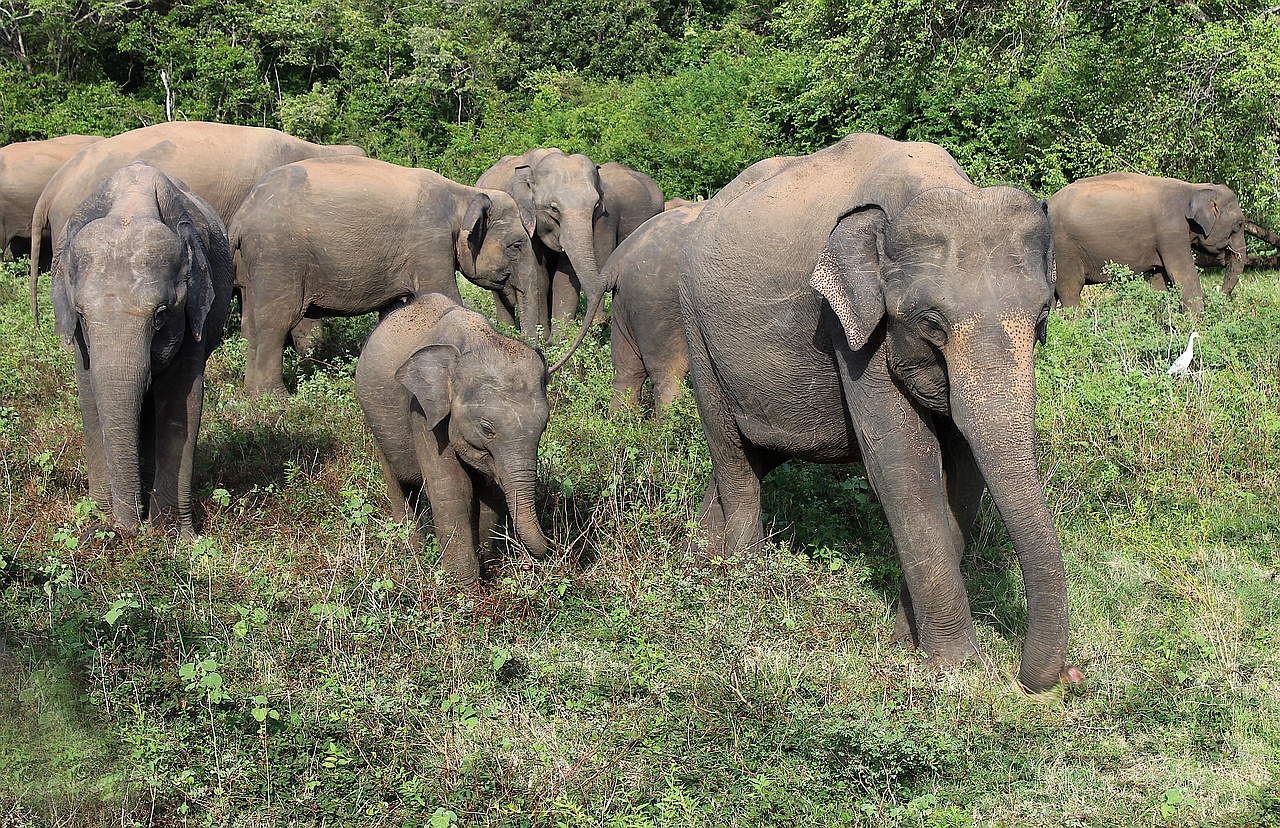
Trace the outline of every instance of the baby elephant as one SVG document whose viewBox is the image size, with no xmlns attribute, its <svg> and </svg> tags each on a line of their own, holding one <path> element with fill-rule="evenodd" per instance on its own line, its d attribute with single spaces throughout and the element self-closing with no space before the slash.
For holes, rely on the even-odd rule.
<svg viewBox="0 0 1280 828">
<path fill-rule="evenodd" d="M 603 275 L 606 285 L 614 290 L 612 313 L 611 355 L 614 369 L 614 395 L 610 408 L 611 415 L 624 406 L 637 404 L 646 376 L 652 381 L 656 418 L 681 395 L 681 383 L 689 370 L 689 356 L 680 309 L 678 283 L 678 259 L 691 225 L 701 212 L 705 201 L 669 209 L 651 218 L 621 244 L 607 262 Z"/>
<path fill-rule="evenodd" d="M 394 513 L 416 527 L 416 509 L 425 493 L 446 574 L 467 587 L 481 578 L 481 559 L 490 552 L 501 517 L 511 515 L 516 537 L 534 557 L 544 557 L 548 545 L 534 509 L 539 441 L 549 419 L 545 362 L 539 353 L 521 342 L 498 334 L 485 317 L 440 294 L 430 293 L 388 315 L 372 333 L 358 360 L 355 375 L 356 394 L 376 442 Z"/>
<path fill-rule="evenodd" d="M 207 203 L 157 169 L 139 162 L 120 169 L 98 187 L 69 217 L 62 245 L 54 252 L 52 302 L 67 347 L 75 356 L 77 389 L 82 413 L 90 494 L 123 531 L 136 531 L 149 495 L 149 517 L 175 516 L 184 537 L 194 536 L 191 502 L 192 468 L 203 403 L 205 361 L 221 339 L 231 297 L 233 269 L 229 244 L 221 221 Z"/>
</svg>

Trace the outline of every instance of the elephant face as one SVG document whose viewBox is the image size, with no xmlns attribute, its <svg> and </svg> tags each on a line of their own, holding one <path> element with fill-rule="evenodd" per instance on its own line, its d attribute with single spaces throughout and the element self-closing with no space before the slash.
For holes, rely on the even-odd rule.
<svg viewBox="0 0 1280 828">
<path fill-rule="evenodd" d="M 1030 375 L 1035 340 L 1044 340 L 1048 312 L 1053 298 L 1051 275 L 1052 252 L 1049 225 L 1042 208 L 1027 194 L 1011 188 L 987 188 L 975 194 L 940 187 L 923 193 L 891 221 L 876 205 L 856 210 L 840 221 L 814 273 L 814 286 L 827 296 L 844 325 L 852 348 L 862 348 L 882 318 L 886 319 L 885 342 L 890 369 L 914 399 L 931 410 L 951 414 L 958 381 L 970 393 L 981 391 L 982 379 L 1008 372 Z"/>
<path fill-rule="evenodd" d="M 66 334 L 67 344 L 78 343 L 86 366 L 91 366 L 90 351 L 100 356 L 130 357 L 153 374 L 170 364 L 188 333 L 188 326 L 194 326 L 193 337 L 199 339 L 212 290 L 191 290 L 192 280 L 210 281 L 202 256 L 193 256 L 193 238 L 185 238 L 160 221 L 136 220 L 129 226 L 109 218 L 88 223 L 69 238 L 61 255 L 54 286 L 55 309 Z M 201 301 L 200 293 L 207 295 L 209 301 Z"/>
<path fill-rule="evenodd" d="M 1194 243 L 1211 252 L 1218 253 L 1227 250 L 1238 253 L 1244 253 L 1244 218 L 1238 197 L 1230 188 L 1218 185 L 1211 185 L 1194 190 L 1187 206 L 1186 215 L 1190 225 Z"/>
<path fill-rule="evenodd" d="M 514 175 L 513 192 L 524 213 L 532 216 L 534 225 L 531 231 L 551 250 L 565 253 L 573 260 L 593 247 L 592 228 L 603 212 L 603 190 L 597 166 L 587 156 L 579 154 L 567 156 L 559 152 L 552 152 L 543 157 L 534 165 L 517 167 Z"/>
<path fill-rule="evenodd" d="M 546 364 L 540 354 L 524 345 L 504 338 L 506 352 L 496 352 L 486 345 L 473 350 L 446 344 L 430 344 L 413 353 L 396 372 L 397 379 L 415 396 L 430 428 L 438 425 L 447 417 L 449 444 L 461 462 L 494 480 L 505 494 L 520 539 L 535 557 L 545 554 L 547 542 L 538 526 L 534 508 L 538 444 L 550 418 L 546 394 Z"/>
<path fill-rule="evenodd" d="M 457 244 L 458 261 L 463 274 L 474 283 L 489 290 L 500 290 L 512 283 L 519 289 L 526 289 L 536 272 L 537 259 L 515 203 L 509 194 L 498 191 L 480 191 L 471 199 L 463 220 Z"/>
</svg>

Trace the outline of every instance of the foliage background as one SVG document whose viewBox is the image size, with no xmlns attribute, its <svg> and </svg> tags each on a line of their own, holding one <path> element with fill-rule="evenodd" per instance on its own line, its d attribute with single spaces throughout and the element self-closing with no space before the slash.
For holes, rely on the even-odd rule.
<svg viewBox="0 0 1280 828">
<path fill-rule="evenodd" d="M 33 337 L 20 264 L 0 266 L 0 825 L 505 825 L 1280 826 L 1280 559 L 1280 273 L 1249 273 L 1230 304 L 1210 290 L 1204 318 L 1193 323 L 1139 279 L 1091 289 L 1081 311 L 1051 317 L 1049 344 L 1038 352 L 1040 462 L 1071 575 L 1072 659 L 1089 677 L 1056 706 L 1031 706 L 1008 691 L 1025 624 L 1016 560 L 997 518 L 986 512 L 965 563 L 986 665 L 926 674 L 917 655 L 887 644 L 898 572 L 882 516 L 857 469 L 787 465 L 765 487 L 776 538 L 758 558 L 723 560 L 684 546 L 710 462 L 689 402 L 658 426 L 638 411 L 610 420 L 607 342 L 599 335 L 552 384 L 552 424 L 540 448 L 541 515 L 560 552 L 533 572 L 504 565 L 484 591 L 460 595 L 440 579 L 434 547 L 405 553 L 402 528 L 386 520 L 381 479 L 350 388 L 354 356 L 369 319 L 330 325 L 319 353 L 286 366 L 294 397 L 251 401 L 241 393 L 245 341 L 233 334 L 212 361 L 197 475 L 205 538 L 192 545 L 152 531 L 108 549 L 80 545 L 88 509 L 69 360 L 46 323 Z M 1280 34 L 1275 7 L 1257 2 L 1018 0 L 585 0 L 452 0 L 409 4 L 355 0 L 0 0 L 0 142 L 79 132 L 110 134 L 173 117 L 276 126 L 313 140 L 362 144 L 375 156 L 471 181 L 500 155 L 550 143 L 648 171 L 670 195 L 707 196 L 759 157 L 811 151 L 856 128 L 944 144 L 978 181 L 1020 183 L 1044 196 L 1077 177 L 1123 168 L 1230 184 L 1264 223 L 1280 219 Z M 1202 335 L 1196 374 L 1181 380 L 1163 374 L 1195 323 Z"/>
<path fill-rule="evenodd" d="M 1227 183 L 1239 192 L 1251 217 L 1270 223 L 1280 217 L 1277 115 L 1280 110 L 1280 29 L 1274 4 L 1252 0 L 1215 0 L 1145 3 L 1110 0 L 645 0 L 438 0 L 409 4 L 363 0 L 3 0 L 0 4 L 0 142 L 78 132 L 113 134 L 172 116 L 278 127 L 311 140 L 358 143 L 383 160 L 428 166 L 468 183 L 501 155 L 548 144 L 630 164 L 653 175 L 671 196 L 709 196 L 744 167 L 765 156 L 811 152 L 856 129 L 943 144 L 978 181 L 1018 183 L 1046 196 L 1076 178 L 1121 169 Z"/>
</svg>

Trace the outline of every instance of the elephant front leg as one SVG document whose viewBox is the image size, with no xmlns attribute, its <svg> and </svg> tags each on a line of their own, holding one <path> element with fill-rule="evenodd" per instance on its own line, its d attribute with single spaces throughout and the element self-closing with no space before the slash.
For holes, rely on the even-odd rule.
<svg viewBox="0 0 1280 828">
<path fill-rule="evenodd" d="M 89 372 L 84 368 L 82 356 L 77 349 L 76 366 L 77 395 L 81 409 L 89 496 L 104 514 L 112 514 L 113 501 L 102 426 L 95 393 Z"/>
<path fill-rule="evenodd" d="M 577 314 L 581 292 L 578 276 L 566 256 L 562 254 L 557 259 L 557 265 L 551 277 L 551 314 L 553 322 L 571 326 Z"/>
<path fill-rule="evenodd" d="M 195 451 L 203 405 L 203 364 L 192 357 L 192 363 L 175 376 L 160 378 L 160 387 L 153 388 L 155 425 L 154 457 L 155 469 L 154 487 L 151 493 L 150 517 L 155 522 L 175 517 L 182 537 L 189 540 L 195 537 L 192 490 Z"/>
<path fill-rule="evenodd" d="M 1183 310 L 1193 314 L 1202 313 L 1204 308 L 1203 293 L 1199 275 L 1190 245 L 1183 236 L 1180 241 L 1164 241 L 1156 247 L 1168 279 L 1181 288 Z"/>
<path fill-rule="evenodd" d="M 971 537 L 985 490 L 985 483 L 968 443 L 951 422 L 941 418 L 935 418 L 934 423 L 940 445 L 949 516 L 950 547 L 955 552 L 957 570 L 961 564 L 963 551 Z M 908 643 L 914 647 L 920 647 L 920 638 L 909 588 L 905 580 L 901 583 L 894 628 L 891 638 L 894 642 Z"/>
<path fill-rule="evenodd" d="M 904 586 L 899 619 L 906 629 L 895 628 L 895 634 L 914 639 L 933 664 L 961 663 L 979 651 L 960 565 L 965 532 L 959 529 L 958 515 L 968 514 L 969 509 L 953 511 L 941 447 L 931 419 L 905 397 L 890 377 L 881 348 L 872 355 L 851 354 L 846 347 L 837 351 L 841 377 L 868 478 L 886 514 L 904 572 Z"/>
<path fill-rule="evenodd" d="M 449 578 L 467 588 L 478 582 L 481 574 L 477 533 L 477 498 L 472 479 L 459 460 L 448 439 L 448 417 L 433 429 L 429 429 L 420 418 L 413 420 L 415 450 L 424 478 L 434 531 L 441 553 L 441 567 Z"/>
</svg>

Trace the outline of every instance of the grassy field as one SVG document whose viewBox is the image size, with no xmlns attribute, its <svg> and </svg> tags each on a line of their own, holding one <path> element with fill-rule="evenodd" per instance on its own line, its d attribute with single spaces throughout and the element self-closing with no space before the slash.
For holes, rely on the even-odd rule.
<svg viewBox="0 0 1280 828">
<path fill-rule="evenodd" d="M 482 590 L 463 594 L 441 581 L 435 546 L 406 556 L 403 527 L 388 522 L 382 479 L 352 391 L 352 367 L 369 319 L 332 324 L 316 357 L 287 366 L 294 397 L 251 401 L 242 391 L 244 340 L 234 334 L 213 359 L 196 476 L 204 536 L 193 544 L 153 531 L 109 548 L 78 543 L 90 520 L 72 372 L 48 321 L 33 335 L 20 263 L 0 273 L 0 520 L 0 826 L 216 825 L 447 826 L 513 825 L 1280 826 L 1280 272 L 1247 273 L 1232 302 L 1211 293 L 1200 321 L 1176 313 L 1177 299 L 1133 279 L 1087 290 L 1083 309 L 1051 317 L 1048 346 L 1039 350 L 1041 467 L 1066 554 L 1072 618 L 1069 657 L 1088 677 L 1054 705 L 1029 704 L 1010 688 L 1026 620 L 1021 580 L 1006 532 L 988 507 L 965 564 L 986 664 L 932 673 L 917 654 L 888 643 L 899 571 L 881 513 L 856 469 L 791 464 L 765 484 L 775 539 L 761 554 L 726 560 L 684 548 L 710 464 L 694 408 L 686 399 L 661 426 L 639 412 L 608 420 L 611 372 L 603 333 L 552 384 L 552 422 L 541 446 L 541 520 L 559 551 L 535 571 L 502 567 Z M 1192 376 L 1165 376 L 1194 323 L 1202 336 Z"/>
</svg>

